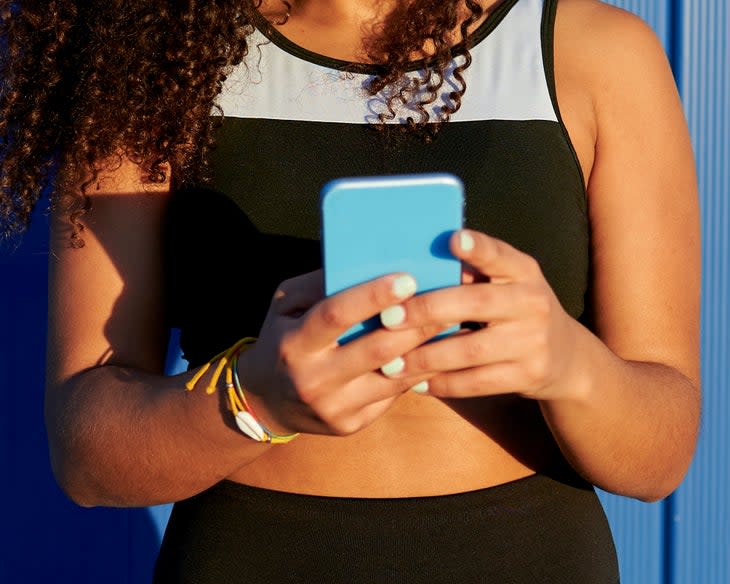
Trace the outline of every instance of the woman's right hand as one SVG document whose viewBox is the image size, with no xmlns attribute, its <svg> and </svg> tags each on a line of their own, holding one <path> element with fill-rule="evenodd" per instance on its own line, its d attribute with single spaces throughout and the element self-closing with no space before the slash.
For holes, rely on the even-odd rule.
<svg viewBox="0 0 730 584">
<path fill-rule="evenodd" d="M 270 429 L 277 433 L 301 432 L 321 434 L 348 435 L 364 428 L 384 413 L 397 398 L 421 379 L 413 377 L 389 380 L 379 369 L 437 334 L 441 329 L 433 326 L 397 331 L 379 329 L 341 346 L 336 341 L 351 326 L 411 297 L 416 291 L 416 283 L 409 274 L 391 274 L 323 298 L 322 271 L 318 270 L 283 282 L 276 291 L 256 344 L 239 357 L 239 375 L 256 412 Z"/>
</svg>

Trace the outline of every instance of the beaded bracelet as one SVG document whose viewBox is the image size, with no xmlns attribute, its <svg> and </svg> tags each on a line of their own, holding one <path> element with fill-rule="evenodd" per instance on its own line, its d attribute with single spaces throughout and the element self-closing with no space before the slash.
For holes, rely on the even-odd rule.
<svg viewBox="0 0 730 584">
<path fill-rule="evenodd" d="M 241 352 L 249 349 L 257 340 L 253 337 L 247 337 L 240 340 L 231 347 L 214 357 L 200 369 L 186 385 L 186 390 L 191 391 L 195 388 L 198 382 L 216 360 L 218 364 L 209 383 L 206 388 L 206 393 L 210 395 L 215 392 L 220 378 L 225 370 L 228 407 L 233 414 L 238 427 L 244 435 L 259 442 L 277 444 L 288 443 L 299 435 L 298 433 L 283 435 L 276 434 L 264 426 L 256 416 L 246 398 L 237 372 L 238 357 Z"/>
</svg>

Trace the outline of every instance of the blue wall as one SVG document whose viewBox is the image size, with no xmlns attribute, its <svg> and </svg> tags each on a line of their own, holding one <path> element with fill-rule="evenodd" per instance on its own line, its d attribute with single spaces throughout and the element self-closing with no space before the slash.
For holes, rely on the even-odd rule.
<svg viewBox="0 0 730 584">
<path fill-rule="evenodd" d="M 674 540 L 675 552 L 671 566 L 676 582 L 730 583 L 730 431 L 730 402 L 728 398 L 730 366 L 730 334 L 728 310 L 730 305 L 730 140 L 730 46 L 727 41 L 730 28 L 730 8 L 725 0 L 692 0 L 678 7 L 679 32 L 684 40 L 684 50 L 678 52 L 681 87 L 698 161 L 704 233 L 704 256 L 703 371 L 705 393 L 703 429 L 698 453 L 691 473 L 676 498 L 673 516 L 677 528 Z"/>
<path fill-rule="evenodd" d="M 703 351 L 704 414 L 699 450 L 685 483 L 670 499 L 649 505 L 601 493 L 617 540 L 624 584 L 730 584 L 730 453 L 728 383 L 730 348 L 730 256 L 730 150 L 730 49 L 727 38 L 730 27 L 730 11 L 724 0 L 617 0 L 610 2 L 640 14 L 661 36 L 673 65 L 689 121 L 698 162 L 704 238 Z M 55 582 L 81 584 L 137 584 L 147 582 L 168 510 L 167 506 L 139 510 L 81 509 L 68 502 L 55 485 L 49 469 L 42 416 L 46 299 L 46 218 L 39 212 L 31 233 L 17 253 L 0 255 L 0 387 L 4 398 L 0 410 L 0 468 L 5 469 L 0 492 L 5 503 L 0 530 L 11 543 L 0 547 L 0 584 Z"/>
<path fill-rule="evenodd" d="M 702 430 L 698 451 L 688 477 L 674 496 L 658 504 L 646 505 L 603 494 L 602 498 L 615 532 L 625 582 L 647 584 L 730 584 L 730 435 L 727 430 L 730 413 L 728 393 L 730 319 L 728 315 L 730 284 L 729 208 L 730 184 L 728 169 L 730 162 L 730 49 L 727 36 L 730 29 L 730 12 L 726 0 L 628 0 L 611 2 L 636 12 L 651 24 L 664 42 L 673 67 L 685 108 L 696 154 L 700 187 L 703 233 L 703 267 L 702 364 L 704 397 Z"/>
</svg>

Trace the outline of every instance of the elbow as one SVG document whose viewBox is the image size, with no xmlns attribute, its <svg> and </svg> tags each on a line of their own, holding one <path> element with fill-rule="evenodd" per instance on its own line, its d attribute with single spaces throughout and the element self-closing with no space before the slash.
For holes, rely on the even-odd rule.
<svg viewBox="0 0 730 584">
<path fill-rule="evenodd" d="M 654 450 L 640 461 L 634 461 L 628 465 L 624 464 L 622 472 L 615 472 L 607 476 L 603 474 L 600 481 L 595 484 L 600 488 L 614 494 L 631 498 L 648 503 L 655 503 L 665 499 L 670 496 L 681 487 L 690 469 L 696 446 L 696 433 L 682 441 L 673 441 L 673 447 L 663 448 L 660 455 L 659 450 Z"/>
<path fill-rule="evenodd" d="M 57 484 L 62 492 L 70 501 L 79 506 L 85 508 L 92 508 L 98 506 L 98 503 L 93 500 L 82 488 L 78 488 L 77 483 L 72 480 L 66 475 L 62 474 L 57 468 L 53 468 L 53 473 Z"/>
<path fill-rule="evenodd" d="M 645 480 L 636 483 L 633 487 L 622 492 L 616 493 L 634 498 L 640 501 L 648 503 L 655 503 L 665 499 L 673 494 L 682 484 L 688 472 L 692 459 L 692 454 L 689 453 L 685 456 L 678 456 L 669 461 L 668 466 L 663 469 L 655 469 L 654 473 L 647 476 Z"/>
<path fill-rule="evenodd" d="M 648 489 L 645 491 L 635 494 L 634 498 L 645 503 L 657 503 L 669 497 L 676 489 L 676 488 Z"/>
<path fill-rule="evenodd" d="M 644 483 L 629 485 L 595 485 L 604 490 L 612 494 L 625 497 L 632 498 L 645 503 L 656 503 L 665 499 L 674 493 L 682 482 L 680 481 L 669 481 L 664 482 L 655 480 L 650 483 Z"/>
<path fill-rule="evenodd" d="M 694 404 L 692 421 L 686 425 L 687 430 L 675 436 L 671 442 L 672 446 L 666 447 L 665 455 L 655 457 L 654 462 L 658 465 L 663 459 L 664 465 L 655 468 L 653 479 L 644 484 L 644 491 L 636 498 L 645 502 L 658 502 L 668 497 L 680 488 L 690 470 L 695 454 L 700 431 L 700 414 L 699 399 Z"/>
<path fill-rule="evenodd" d="M 649 503 L 656 503 L 665 499 L 674 493 L 678 488 L 680 483 L 672 483 L 666 485 L 658 484 L 633 494 L 634 498 L 642 502 Z"/>
<path fill-rule="evenodd" d="M 82 471 L 82 465 L 74 461 L 79 459 L 69 453 L 69 449 L 60 444 L 49 436 L 49 456 L 51 469 L 56 483 L 67 498 L 80 507 L 91 508 L 100 505 L 101 501 L 94 494 L 88 475 Z"/>
<path fill-rule="evenodd" d="M 81 507 L 89 508 L 102 504 L 96 488 L 92 469 L 93 454 L 89 452 L 88 441 L 79 430 L 80 425 L 74 422 L 73 417 L 66 411 L 60 413 L 53 405 L 52 400 L 46 397 L 45 419 L 50 467 L 56 483 L 67 498 Z"/>
<path fill-rule="evenodd" d="M 679 465 L 670 472 L 668 472 L 664 480 L 657 480 L 643 495 L 637 498 L 642 501 L 652 503 L 665 499 L 674 493 L 682 484 L 688 472 L 691 458 L 688 458 L 685 464 Z"/>
</svg>

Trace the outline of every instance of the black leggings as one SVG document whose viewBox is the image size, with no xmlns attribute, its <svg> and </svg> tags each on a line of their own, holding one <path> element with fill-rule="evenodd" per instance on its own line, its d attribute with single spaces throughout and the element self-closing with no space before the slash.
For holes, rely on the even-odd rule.
<svg viewBox="0 0 730 584">
<path fill-rule="evenodd" d="M 288 583 L 325 584 L 464 584 L 477 583 L 616 584 L 619 580 L 615 549 L 605 515 L 593 489 L 576 481 L 564 481 L 536 475 L 499 486 L 461 494 L 418 498 L 388 499 L 338 498 L 291 494 L 250 487 L 226 481 L 174 507 L 155 570 L 155 584 L 265 584 Z"/>
</svg>

